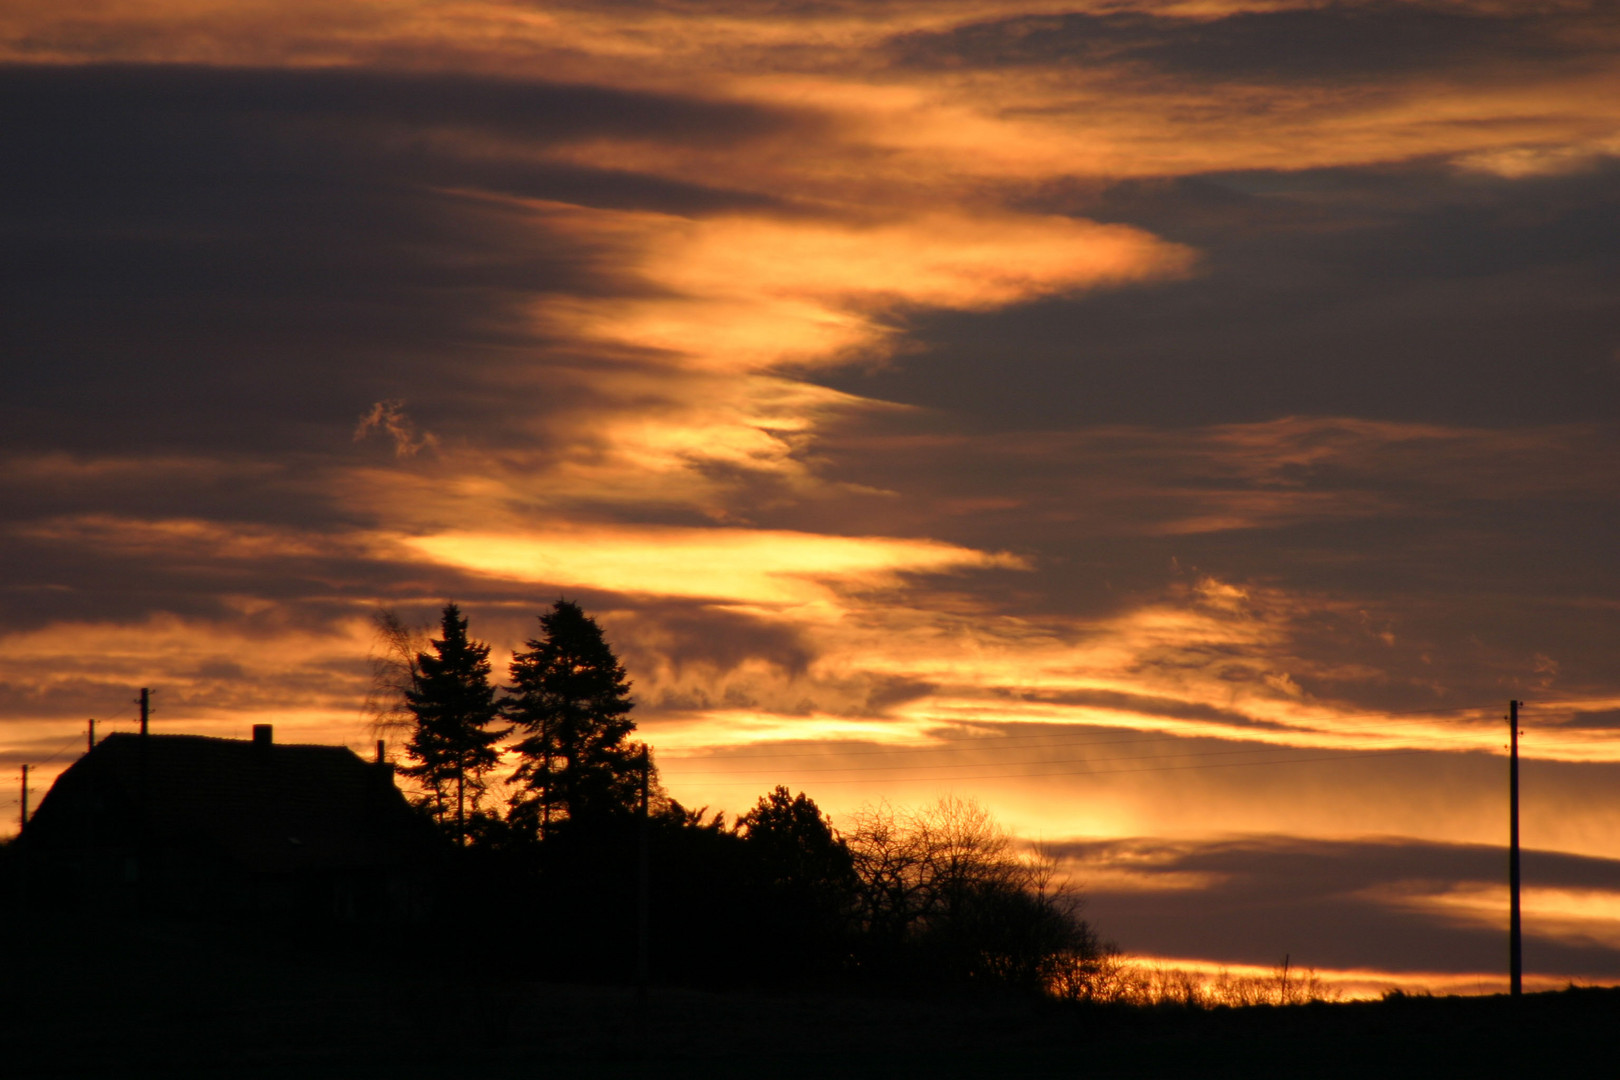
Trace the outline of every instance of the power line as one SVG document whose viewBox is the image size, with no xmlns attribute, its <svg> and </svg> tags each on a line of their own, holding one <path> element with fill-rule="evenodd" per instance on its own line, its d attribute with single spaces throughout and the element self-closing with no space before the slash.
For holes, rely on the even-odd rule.
<svg viewBox="0 0 1620 1080">
<path fill-rule="evenodd" d="M 837 752 L 839 757 L 959 752 L 957 744 L 965 745 L 1028 739 L 1045 739 L 1050 741 L 1026 748 L 1048 746 L 1060 748 L 1093 745 L 1123 745 L 1179 739 L 1218 739 L 1222 741 L 1236 741 L 1231 737 L 1200 733 L 1185 734 L 1165 732 L 1124 738 L 1076 739 L 1052 732 L 1035 732 L 1018 735 L 989 734 L 936 739 L 935 742 L 954 744 L 946 746 L 904 746 Z M 757 753 L 727 753 L 722 749 L 705 753 L 665 755 L 665 761 L 689 761 L 723 756 L 723 760 L 797 758 L 819 758 L 833 755 L 824 750 L 774 750 Z M 1479 732 L 1431 733 L 1430 738 L 1452 740 L 1473 740 L 1486 731 L 1482 726 Z M 1283 729 L 1286 734 L 1327 734 L 1320 729 Z M 1383 713 L 1334 718 L 1341 719 L 1380 718 Z M 1464 711 L 1460 709 L 1435 710 L 1435 714 Z M 796 744 L 810 740 L 788 740 Z M 1086 724 L 1089 728 L 1102 725 Z M 1277 749 L 1293 749 L 1286 746 Z"/>
<path fill-rule="evenodd" d="M 900 783 L 946 780 L 972 781 L 1091 775 L 1103 776 L 1121 774 L 1220 768 L 1269 767 L 1319 762 L 1341 762 L 1359 758 L 1409 756 L 1430 753 L 1426 750 L 1396 750 L 1386 751 L 1349 752 L 1327 756 L 1300 758 L 1278 761 L 1232 762 L 1180 765 L 1152 766 L 1124 769 L 1107 769 L 1063 770 L 1044 772 L 1026 772 L 954 777 L 920 777 L 912 776 L 817 780 L 817 784 Z M 758 781 L 739 781 L 719 782 L 709 781 L 703 786 L 754 786 Z M 985 763 L 982 767 L 994 767 L 1004 763 Z"/>
<path fill-rule="evenodd" d="M 898 766 L 910 770 L 977 768 L 985 767 L 1110 762 L 1228 756 L 1242 754 L 1275 753 L 1297 751 L 1301 748 L 1287 746 L 1275 746 L 1209 751 L 1189 751 L 1180 753 L 1135 755 L 1096 759 L 1086 758 L 1037 759 L 1025 761 L 957 762 Z M 883 765 L 864 766 L 800 767 L 792 769 L 796 773 L 819 772 L 890 771 L 898 767 Z M 696 772 L 683 772 L 682 776 L 737 775 L 748 770 L 712 770 Z"/>
<path fill-rule="evenodd" d="M 943 747 L 928 746 L 839 751 L 818 750 L 772 751 L 756 754 L 728 753 L 722 748 L 705 753 L 667 754 L 664 761 L 693 761 L 714 759 L 728 761 L 746 759 L 812 758 L 895 755 L 929 753 L 961 753 L 970 749 L 969 742 L 984 745 L 1005 741 L 992 735 L 979 738 L 951 740 L 964 745 Z M 1174 740 L 1213 739 L 1224 742 L 1246 741 L 1199 733 L 1185 734 L 1162 733 L 1150 736 L 1124 739 L 1067 740 L 1059 736 L 1051 736 L 1053 741 L 1020 747 L 1015 749 L 1064 748 L 1095 745 L 1117 746 Z M 1440 740 L 1478 741 L 1479 736 L 1473 733 L 1437 734 L 1430 737 Z M 1256 749 L 1296 749 L 1291 744 Z M 1333 734 L 1324 732 L 1301 732 L 1294 734 Z M 1212 751 L 1216 753 L 1228 753 L 1233 751 Z"/>
<path fill-rule="evenodd" d="M 47 764 L 59 756 L 72 746 L 77 744 L 79 740 L 79 736 L 75 735 L 49 756 L 43 759 L 36 764 L 40 765 Z"/>
<path fill-rule="evenodd" d="M 858 756 L 960 752 L 968 748 L 967 744 L 997 742 L 1019 739 L 1047 738 L 1055 741 L 1040 745 L 1058 746 L 1099 745 L 1125 745 L 1135 743 L 1160 741 L 1180 736 L 1165 734 L 1130 738 L 1085 740 L 1081 741 L 1067 740 L 1062 735 L 1051 733 L 1031 733 L 1024 735 L 987 735 L 937 740 L 963 746 L 905 746 L 837 752 L 838 756 Z M 729 754 L 722 750 L 706 754 L 667 755 L 665 760 L 694 760 L 719 754 L 725 754 L 725 760 L 792 757 L 829 757 L 828 751 L 792 750 Z M 791 740 L 798 743 L 808 740 Z"/>
</svg>

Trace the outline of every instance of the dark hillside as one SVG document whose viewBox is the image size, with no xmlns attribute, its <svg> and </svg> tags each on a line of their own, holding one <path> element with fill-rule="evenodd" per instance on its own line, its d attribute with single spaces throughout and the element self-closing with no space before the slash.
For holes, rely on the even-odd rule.
<svg viewBox="0 0 1620 1080">
<path fill-rule="evenodd" d="M 1399 998 L 1378 1002 L 1197 1011 L 1066 1006 L 1005 997 L 749 994 L 654 988 L 643 1015 L 630 988 L 537 983 L 508 978 L 500 945 L 475 969 L 451 973 L 411 959 L 407 944 L 381 939 L 293 940 L 217 926 L 12 915 L 0 931 L 7 975 L 0 996 L 0 1038 L 7 1076 L 34 1077 L 434 1077 L 860 1077 L 1072 1076 L 1077 1077 L 1429 1076 L 1546 1075 L 1566 1069 L 1584 1076 L 1612 1058 L 1612 1035 L 1620 1021 L 1620 990 L 1580 989 L 1525 998 Z"/>
</svg>

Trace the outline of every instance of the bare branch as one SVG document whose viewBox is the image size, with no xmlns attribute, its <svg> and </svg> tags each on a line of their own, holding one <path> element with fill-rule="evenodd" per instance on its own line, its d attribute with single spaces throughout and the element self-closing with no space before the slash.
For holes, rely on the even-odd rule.
<svg viewBox="0 0 1620 1080">
<path fill-rule="evenodd" d="M 372 615 L 374 641 L 367 655 L 373 677 L 362 709 L 373 737 L 393 742 L 413 729 L 414 719 L 406 704 L 405 693 L 416 687 L 420 674 L 417 655 L 428 647 L 427 627 L 409 625 L 392 609 L 379 607 Z"/>
</svg>

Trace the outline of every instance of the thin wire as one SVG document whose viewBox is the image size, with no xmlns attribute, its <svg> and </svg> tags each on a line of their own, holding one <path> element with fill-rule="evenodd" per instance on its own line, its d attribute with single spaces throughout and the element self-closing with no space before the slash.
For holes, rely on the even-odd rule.
<svg viewBox="0 0 1620 1080">
<path fill-rule="evenodd" d="M 70 747 L 78 742 L 79 736 L 75 735 L 49 756 L 36 763 L 36 766 L 47 764 L 52 761 L 63 753 Z"/>
<path fill-rule="evenodd" d="M 1191 751 L 1169 754 L 1150 754 L 1100 758 L 1039 759 L 1026 761 L 995 761 L 961 762 L 900 766 L 912 770 L 977 768 L 1002 766 L 1009 767 L 1029 765 L 1088 763 L 1105 763 L 1119 761 L 1179 759 L 1265 753 L 1296 752 L 1302 748 L 1290 746 L 1274 746 L 1208 751 Z M 878 765 L 861 766 L 836 766 L 824 768 L 794 768 L 793 773 L 870 771 L 894 770 L 898 766 Z M 737 775 L 749 770 L 715 770 L 717 771 L 681 772 L 683 776 Z"/>
<path fill-rule="evenodd" d="M 945 747 L 899 747 L 870 750 L 837 751 L 825 749 L 817 751 L 782 751 L 753 754 L 731 754 L 720 748 L 704 753 L 666 754 L 662 760 L 677 761 L 801 758 L 808 759 L 822 759 L 832 757 L 899 755 L 926 753 L 960 753 L 972 749 L 964 745 Z M 1014 749 L 1065 748 L 1098 745 L 1119 746 L 1172 740 L 1215 739 L 1225 742 L 1236 740 L 1208 734 L 1164 734 L 1126 739 L 1067 740 L 1055 736 L 1051 742 L 1026 745 Z M 1428 737 L 1438 740 L 1478 742 L 1481 733 L 1437 733 Z M 1001 741 L 991 735 L 971 741 L 985 744 Z M 1255 749 L 1297 749 L 1290 744 Z M 1212 753 L 1229 753 L 1233 751 L 1212 751 Z M 954 740 L 965 744 L 970 740 Z M 1203 752 L 1187 751 L 1195 755 Z"/>
<path fill-rule="evenodd" d="M 996 733 L 935 739 L 942 743 L 967 745 L 1030 739 L 1048 739 L 1021 749 L 1064 748 L 1094 745 L 1128 745 L 1188 738 L 1213 738 L 1218 736 L 1163 733 L 1126 738 L 1074 739 L 1048 732 L 1032 732 L 1019 735 Z M 825 750 L 769 751 L 761 753 L 669 755 L 665 760 L 672 763 L 681 761 L 759 759 L 827 758 L 832 755 Z M 1343 715 L 1330 718 L 1336 721 L 1372 718 L 1396 723 L 1413 717 L 1488 711 L 1492 706 L 1461 706 L 1430 710 L 1409 710 L 1396 717 L 1388 712 Z M 1262 746 L 1237 750 L 1193 751 L 1167 755 L 1138 755 L 1101 759 L 1106 762 L 1281 752 L 1296 749 L 1290 746 Z M 1343 760 L 1346 754 L 1331 757 L 1274 761 L 1236 762 L 1155 767 L 1140 769 L 1040 773 L 1035 775 L 1078 775 L 1170 769 L 1282 764 L 1304 761 Z M 1072 758 L 1015 762 L 953 762 L 908 766 L 912 769 L 961 769 L 1078 763 L 1091 759 Z M 959 746 L 899 747 L 846 751 L 837 756 L 882 756 L 959 752 Z M 814 772 L 893 771 L 894 766 L 875 765 L 793 769 L 795 773 Z M 135 722 L 123 716 L 133 708 L 133 701 L 109 717 L 97 721 L 107 725 Z M 38 764 L 49 764 L 77 742 L 77 734 Z M 682 774 L 688 776 L 740 775 L 744 770 L 707 771 Z M 1431 734 L 1430 738 L 1474 739 L 1474 733 Z M 1400 753 L 1425 753 L 1429 750 L 1365 752 L 1375 754 Z M 990 724 L 1019 722 L 974 720 L 962 723 Z M 1085 723 L 1078 725 L 1093 728 L 1104 725 Z M 863 781 L 823 781 L 843 784 Z M 962 777 L 966 779 L 987 779 L 999 777 Z"/>
<path fill-rule="evenodd" d="M 1101 776 L 1119 774 L 1219 768 L 1268 767 L 1318 762 L 1341 762 L 1356 758 L 1406 756 L 1430 753 L 1424 750 L 1399 750 L 1359 752 L 1279 761 L 1234 762 L 1165 766 L 1150 766 L 1126 769 L 1094 770 L 1065 770 L 1033 773 L 1027 772 L 955 777 L 868 777 L 840 780 L 817 780 L 818 784 L 885 783 L 906 783 L 945 779 L 976 781 L 1000 779 L 1027 779 L 1047 777 L 1094 775 Z M 758 781 L 711 782 L 704 784 L 709 787 L 730 786 L 754 786 Z"/>
<path fill-rule="evenodd" d="M 831 752 L 843 756 L 862 756 L 919 753 L 936 753 L 959 752 L 968 748 L 967 744 L 997 742 L 1018 739 L 1047 738 L 1055 741 L 1035 746 L 1120 745 L 1145 742 L 1155 742 L 1179 737 L 1167 734 L 1129 738 L 1071 741 L 1056 733 L 1030 733 L 1032 734 L 999 736 L 993 734 L 938 740 L 963 745 L 959 746 L 909 746 L 847 751 L 769 751 L 761 753 L 726 753 L 723 748 L 711 752 L 667 756 L 665 760 L 697 760 L 723 754 L 726 760 L 762 758 L 799 757 L 827 757 Z M 822 746 L 833 740 L 823 740 Z M 795 743 L 809 740 L 790 740 Z"/>
<path fill-rule="evenodd" d="M 1122 738 L 1075 740 L 1050 731 L 1019 735 L 1004 735 L 990 734 L 938 739 L 934 741 L 955 744 L 1002 742 L 1017 739 L 1046 739 L 1053 740 L 1038 746 L 1068 747 L 1091 745 L 1124 745 L 1173 739 L 1214 738 L 1230 741 L 1227 737 L 1210 734 L 1194 734 L 1158 733 L 1153 735 Z M 665 755 L 665 761 L 688 761 L 723 756 L 724 760 L 767 758 L 830 757 L 829 751 L 789 750 L 755 753 L 727 753 L 722 749 L 703 753 Z M 956 746 L 913 746 L 839 752 L 839 757 L 954 752 Z M 1477 739 L 1477 732 L 1456 732 L 1452 733 L 1435 733 L 1429 737 L 1438 739 Z M 1385 714 L 1362 714 L 1334 719 L 1378 718 Z M 1460 709 L 1434 710 L 1435 713 L 1464 711 Z M 1291 729 L 1298 734 L 1308 729 Z M 789 740 L 798 744 L 809 740 Z M 1089 728 L 1103 725 L 1084 724 Z"/>
</svg>

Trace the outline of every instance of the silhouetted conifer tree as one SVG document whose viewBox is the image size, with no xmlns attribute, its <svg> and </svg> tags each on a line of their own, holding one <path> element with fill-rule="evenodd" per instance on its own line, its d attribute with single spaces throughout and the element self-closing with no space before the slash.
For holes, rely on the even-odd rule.
<svg viewBox="0 0 1620 1080">
<path fill-rule="evenodd" d="M 416 724 L 405 750 L 416 763 L 400 770 L 423 784 L 438 823 L 464 846 L 468 835 L 468 810 L 477 813 L 489 771 L 498 764 L 499 754 L 495 744 L 511 730 L 490 728 L 500 712 L 490 680 L 489 645 L 468 639 L 467 622 L 453 602 L 444 607 L 441 624 L 442 637 L 429 642 L 433 651 L 416 654 L 416 679 L 404 697 Z"/>
<path fill-rule="evenodd" d="M 527 650 L 516 654 L 510 668 L 513 684 L 506 707 L 508 715 L 527 736 L 514 747 L 523 760 L 512 779 L 523 787 L 514 799 L 510 818 L 515 825 L 543 834 L 548 826 L 563 819 L 581 820 L 629 813 L 638 805 L 642 746 L 627 740 L 636 727 L 628 715 L 633 705 L 625 672 L 594 621 L 574 603 L 559 599 L 550 613 L 540 616 L 542 636 L 526 642 Z"/>
</svg>

